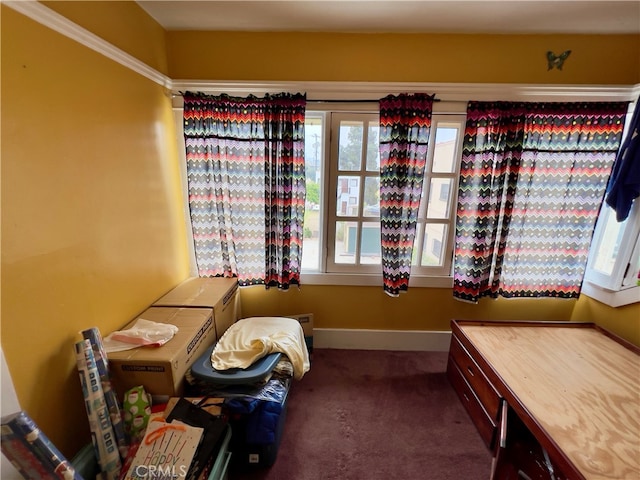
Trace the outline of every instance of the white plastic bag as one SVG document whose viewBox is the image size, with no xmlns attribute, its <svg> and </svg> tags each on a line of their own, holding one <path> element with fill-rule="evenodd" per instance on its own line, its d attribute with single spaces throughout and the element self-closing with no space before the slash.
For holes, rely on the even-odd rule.
<svg viewBox="0 0 640 480">
<path fill-rule="evenodd" d="M 142 346 L 149 346 L 158 347 L 166 343 L 173 338 L 178 329 L 175 325 L 150 321 L 140 318 L 136 322 L 133 326 L 128 329 L 117 331 L 112 333 L 103 339 L 104 346 L 107 353 L 132 349 Z"/>
</svg>

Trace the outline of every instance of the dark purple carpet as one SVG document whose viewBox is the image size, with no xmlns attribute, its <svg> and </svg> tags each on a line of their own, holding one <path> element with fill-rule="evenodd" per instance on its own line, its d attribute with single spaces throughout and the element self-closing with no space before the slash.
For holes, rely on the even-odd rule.
<svg viewBox="0 0 640 480">
<path fill-rule="evenodd" d="M 447 352 L 405 352 L 314 349 L 311 368 L 302 380 L 293 382 L 288 402 L 288 412 L 281 443 L 275 464 L 269 468 L 248 471 L 235 468 L 230 473 L 229 480 L 246 479 L 291 480 L 373 480 L 377 479 L 456 480 L 489 479 L 491 456 L 445 376 Z"/>
</svg>

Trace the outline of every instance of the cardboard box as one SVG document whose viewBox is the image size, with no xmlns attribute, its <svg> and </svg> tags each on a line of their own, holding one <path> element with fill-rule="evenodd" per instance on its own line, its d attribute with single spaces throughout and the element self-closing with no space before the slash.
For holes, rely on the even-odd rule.
<svg viewBox="0 0 640 480">
<path fill-rule="evenodd" d="M 309 313 L 307 314 L 302 314 L 292 315 L 288 318 L 294 318 L 298 320 L 301 325 L 303 329 L 305 340 L 306 346 L 307 344 L 308 353 L 312 354 L 313 350 L 313 328 L 314 330 L 313 313 Z"/>
<path fill-rule="evenodd" d="M 212 308 L 217 338 L 219 339 L 229 326 L 240 318 L 240 297 L 236 278 L 208 277 L 193 277 L 184 281 L 155 302 L 152 306 L 187 307 L 197 308 L 202 307 Z"/>
<path fill-rule="evenodd" d="M 111 378 L 119 395 L 136 386 L 142 385 L 148 394 L 153 395 L 181 396 L 184 389 L 184 376 L 195 360 L 205 352 L 216 340 L 212 308 L 181 308 L 151 307 L 122 329 L 130 328 L 138 318 L 161 323 L 169 323 L 177 326 L 179 330 L 171 340 L 161 347 L 141 347 L 119 352 L 112 352 L 108 354 Z"/>
</svg>

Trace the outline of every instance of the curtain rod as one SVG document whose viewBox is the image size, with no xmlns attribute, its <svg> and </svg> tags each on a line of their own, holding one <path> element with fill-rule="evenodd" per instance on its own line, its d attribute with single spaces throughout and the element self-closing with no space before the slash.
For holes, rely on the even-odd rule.
<svg viewBox="0 0 640 480">
<path fill-rule="evenodd" d="M 382 99 L 322 99 L 307 99 L 307 103 L 311 102 L 316 103 L 377 103 Z M 433 102 L 438 102 L 441 100 L 437 98 L 433 98 Z"/>
<path fill-rule="evenodd" d="M 306 99 L 307 103 L 377 103 L 382 99 Z M 184 91 L 172 92 L 172 96 L 184 96 Z M 434 102 L 438 102 L 442 101 L 438 98 L 435 98 L 434 94 L 432 101 Z"/>
</svg>

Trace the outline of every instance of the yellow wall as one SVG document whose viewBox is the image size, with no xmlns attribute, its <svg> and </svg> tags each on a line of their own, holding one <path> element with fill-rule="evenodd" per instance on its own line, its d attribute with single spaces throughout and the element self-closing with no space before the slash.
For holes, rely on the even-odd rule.
<svg viewBox="0 0 640 480">
<path fill-rule="evenodd" d="M 370 34 L 231 32 L 203 32 L 179 31 L 166 34 L 170 77 L 179 79 L 341 81 L 561 84 L 636 84 L 640 81 L 640 56 L 640 35 L 472 35 Z M 419 330 L 448 330 L 451 318 L 570 320 L 575 306 L 583 304 L 574 300 L 544 299 L 483 299 L 476 306 L 454 300 L 449 289 L 414 288 L 398 298 L 390 298 L 378 287 L 343 287 L 304 285 L 300 290 L 294 289 L 287 293 L 255 287 L 242 289 L 243 316 L 290 314 L 313 312 L 316 328 L 345 328 Z M 568 49 L 573 50 L 562 71 L 548 69 L 545 55 L 548 49 L 558 53 Z M 640 343 L 632 328 L 621 328 L 621 335 Z M 612 308 L 608 317 L 616 318 L 622 310 Z M 256 52 L 245 57 L 238 52 Z"/>
<path fill-rule="evenodd" d="M 640 346 L 640 303 L 637 303 L 617 308 L 613 308 L 583 295 L 577 303 L 572 313 L 571 321 L 581 321 L 594 322 L 633 343 Z"/>
<path fill-rule="evenodd" d="M 95 326 L 108 333 L 122 326 L 189 274 L 180 182 L 170 99 L 163 87 L 2 5 L 1 17 L 2 65 L 1 181 L 2 229 L 1 300 L 2 346 L 21 405 L 67 456 L 89 440 L 89 432 L 73 351 L 80 330 Z"/>
<path fill-rule="evenodd" d="M 265 291 L 264 287 L 245 287 L 241 289 L 242 303 L 242 317 L 286 315 L 314 313 L 314 328 L 378 329 L 385 330 L 450 330 L 450 319 L 549 320 L 569 320 L 575 302 L 555 299 L 483 299 L 476 305 L 453 299 L 451 289 L 421 288 L 411 288 L 397 298 L 393 298 L 384 293 L 381 287 L 359 287 L 302 285 L 300 289 L 294 288 L 285 293 L 271 289 Z"/>
<path fill-rule="evenodd" d="M 178 79 L 340 81 L 411 82 L 591 84 L 637 84 L 640 80 L 640 35 L 461 35 L 383 34 L 289 33 L 202 32 L 168 32 L 167 40 L 170 77 Z M 547 70 L 546 51 L 558 53 L 569 49 L 573 51 L 561 70 Z"/>
<path fill-rule="evenodd" d="M 28 19 L 3 5 L 1 10 L 2 70 L 1 204 L 2 208 L 1 343 L 22 405 L 65 455 L 71 456 L 90 437 L 72 350 L 80 330 L 96 325 L 105 333 L 119 328 L 187 275 L 188 265 L 174 130 L 168 93 L 155 83 Z M 267 34 L 165 32 L 133 2 L 45 2 L 50 7 L 172 78 L 224 80 L 302 80 L 591 84 L 639 84 L 640 66 L 629 59 L 640 58 L 639 36 L 506 36 Z M 548 319 L 566 320 L 588 315 L 615 327 L 624 335 L 637 340 L 637 328 L 626 329 L 638 308 L 603 310 L 591 302 L 560 300 L 483 300 L 477 305 L 456 302 L 448 289 L 413 289 L 396 300 L 385 295 L 380 287 L 307 286 L 284 293 L 257 287 L 242 289 L 243 316 L 314 312 L 317 328 L 345 328 L 446 330 L 451 318 Z M 548 50 L 574 50 L 563 71 L 547 71 L 544 53 Z M 278 52 L 284 46 L 294 57 L 283 62 Z M 251 51 L 247 61 L 240 52 Z"/>
<path fill-rule="evenodd" d="M 258 287 L 245 287 L 241 288 L 242 304 L 242 317 L 269 316 L 314 313 L 314 328 L 331 328 L 395 330 L 450 330 L 450 319 L 525 320 L 553 320 L 594 322 L 640 347 L 640 303 L 613 308 L 583 295 L 577 300 L 557 299 L 481 299 L 477 305 L 454 300 L 450 289 L 414 288 L 396 298 L 391 298 L 382 291 L 382 287 L 352 287 L 303 285 L 300 289 L 294 288 L 285 293 Z"/>
<path fill-rule="evenodd" d="M 65 1 L 56 0 L 40 2 L 47 7 L 77 24 L 162 73 L 167 74 L 166 33 L 162 27 L 154 20 L 138 5 L 134 2 L 128 1 Z"/>
</svg>

